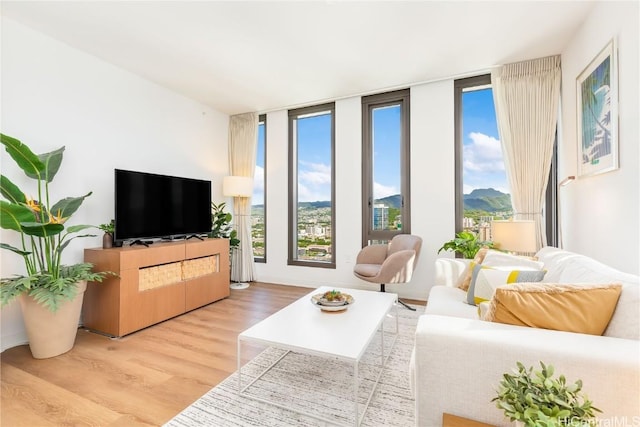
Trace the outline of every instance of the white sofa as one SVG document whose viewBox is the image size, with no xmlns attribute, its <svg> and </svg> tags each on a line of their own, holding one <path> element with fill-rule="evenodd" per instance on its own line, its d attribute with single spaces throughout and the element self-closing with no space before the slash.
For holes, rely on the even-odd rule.
<svg viewBox="0 0 640 427">
<path fill-rule="evenodd" d="M 422 427 L 440 427 L 443 413 L 448 413 L 499 426 L 512 425 L 491 400 L 503 374 L 516 366 L 516 360 L 539 369 L 539 361 L 552 365 L 571 382 L 581 378 L 583 382 L 583 390 L 603 413 L 598 415 L 602 426 L 640 426 L 640 277 L 623 273 L 587 257 L 547 246 L 536 253 L 547 272 L 543 281 L 553 283 L 621 283 L 623 287 L 613 316 L 603 336 L 598 336 L 516 326 L 479 320 L 477 307 L 465 304 L 465 292 L 454 286 L 466 265 L 461 259 L 439 258 L 436 264 L 438 284 L 430 290 L 425 314 L 420 317 L 416 332 L 414 352 L 412 359 L 412 385 L 415 395 L 416 425 Z"/>
</svg>

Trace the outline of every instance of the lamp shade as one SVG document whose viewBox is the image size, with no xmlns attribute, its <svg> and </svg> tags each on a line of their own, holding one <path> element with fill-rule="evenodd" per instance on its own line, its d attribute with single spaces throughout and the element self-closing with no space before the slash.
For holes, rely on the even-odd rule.
<svg viewBox="0 0 640 427">
<path fill-rule="evenodd" d="M 506 221 L 492 221 L 491 228 L 492 241 L 497 244 L 499 249 L 515 252 L 531 253 L 537 251 L 535 231 L 535 222 L 532 220 L 510 220 Z"/>
<path fill-rule="evenodd" d="M 223 178 L 223 192 L 224 196 L 237 197 L 251 197 L 253 190 L 253 180 L 251 177 L 239 176 L 228 176 Z"/>
</svg>

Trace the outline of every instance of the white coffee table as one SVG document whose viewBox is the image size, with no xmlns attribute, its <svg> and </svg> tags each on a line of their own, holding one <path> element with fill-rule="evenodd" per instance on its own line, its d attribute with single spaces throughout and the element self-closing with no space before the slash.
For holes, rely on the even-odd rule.
<svg viewBox="0 0 640 427">
<path fill-rule="evenodd" d="M 244 392 L 272 368 L 290 352 L 302 353 L 317 356 L 342 360 L 353 364 L 353 383 L 354 425 L 359 426 L 370 402 L 396 338 L 398 329 L 398 319 L 396 311 L 396 327 L 392 345 L 385 356 L 384 343 L 383 322 L 392 308 L 396 307 L 397 295 L 392 293 L 386 293 L 329 287 L 322 287 L 315 290 L 243 332 L 238 337 L 237 363 L 238 381 L 238 393 L 253 399 L 291 410 L 293 409 Z M 288 351 L 248 384 L 243 386 L 241 372 L 241 348 L 243 342 L 259 343 Z M 359 415 L 358 402 L 358 389 L 359 385 L 358 370 L 359 362 L 378 330 L 381 335 L 381 352 L 380 369 L 363 411 Z M 355 301 L 345 312 L 333 313 L 324 312 L 311 304 L 311 297 L 316 294 L 326 292 L 334 289 L 352 295 Z M 332 422 L 308 413 L 303 414 L 327 422 Z"/>
</svg>

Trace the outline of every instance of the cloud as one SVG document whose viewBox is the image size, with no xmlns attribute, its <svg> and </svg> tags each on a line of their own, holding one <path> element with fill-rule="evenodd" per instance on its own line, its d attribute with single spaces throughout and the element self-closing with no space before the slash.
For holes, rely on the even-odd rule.
<svg viewBox="0 0 640 427">
<path fill-rule="evenodd" d="M 264 190 L 264 168 L 259 166 L 255 166 L 254 178 L 253 193 L 252 200 L 252 204 L 263 204 Z"/>
<path fill-rule="evenodd" d="M 386 186 L 380 183 L 374 182 L 374 186 L 373 191 L 374 199 L 380 199 L 388 196 L 395 195 L 400 193 L 399 189 L 393 186 Z"/>
<path fill-rule="evenodd" d="M 329 165 L 318 163 L 300 162 L 300 168 L 298 174 L 299 181 L 312 185 L 323 185 L 331 183 L 331 168 Z"/>
<path fill-rule="evenodd" d="M 503 156 L 500 141 L 490 136 L 477 132 L 473 132 L 468 135 L 472 143 L 464 145 L 463 152 L 463 168 L 465 172 L 493 172 L 505 170 Z"/>
<path fill-rule="evenodd" d="M 331 200 L 331 168 L 328 164 L 304 162 L 301 161 L 298 173 L 298 199 L 300 202 L 307 201 L 326 201 Z"/>
</svg>

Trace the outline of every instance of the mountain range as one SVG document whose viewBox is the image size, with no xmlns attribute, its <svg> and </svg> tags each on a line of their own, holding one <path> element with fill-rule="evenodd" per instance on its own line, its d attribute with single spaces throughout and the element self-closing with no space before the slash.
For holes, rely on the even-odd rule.
<svg viewBox="0 0 640 427">
<path fill-rule="evenodd" d="M 510 195 L 491 188 L 485 189 L 474 189 L 471 193 L 463 195 L 464 207 L 465 210 L 480 210 L 493 213 L 494 212 L 511 211 L 512 207 Z M 397 209 L 401 208 L 401 196 L 397 194 L 382 198 L 376 199 L 375 203 L 381 203 Z M 316 201 L 314 202 L 300 202 L 298 207 L 305 208 L 324 208 L 332 206 L 330 201 Z M 261 208 L 263 205 L 254 205 L 253 208 Z"/>
<path fill-rule="evenodd" d="M 467 210 L 480 210 L 493 213 L 496 212 L 511 211 L 512 209 L 511 198 L 509 194 L 506 194 L 492 188 L 486 189 L 474 189 L 471 193 L 463 195 L 464 209 Z"/>
</svg>

